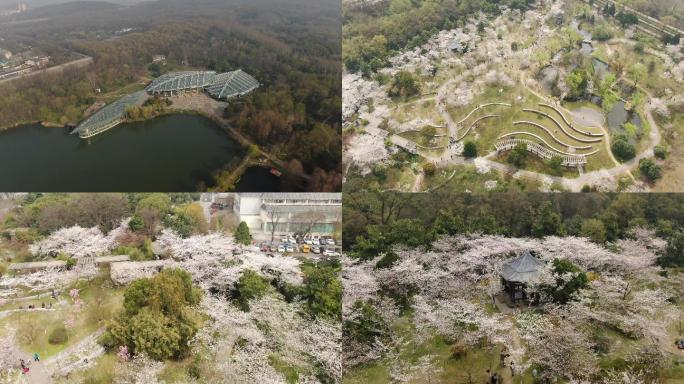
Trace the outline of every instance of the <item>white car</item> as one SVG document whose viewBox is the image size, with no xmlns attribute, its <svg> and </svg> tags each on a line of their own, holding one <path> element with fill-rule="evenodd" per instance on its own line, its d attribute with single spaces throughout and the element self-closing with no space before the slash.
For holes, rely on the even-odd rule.
<svg viewBox="0 0 684 384">
<path fill-rule="evenodd" d="M 289 236 L 288 238 L 288 242 L 291 244 L 295 244 L 297 243 L 295 238 L 293 236 Z"/>
<path fill-rule="evenodd" d="M 308 237 L 305 237 L 304 240 L 305 244 L 310 245 L 312 245 L 312 239 Z"/>
<path fill-rule="evenodd" d="M 311 251 L 315 254 L 319 254 L 321 253 L 321 249 L 318 247 L 315 246 L 311 248 Z"/>
<path fill-rule="evenodd" d="M 324 256 L 334 256 L 334 252 L 335 253 L 332 249 L 325 249 L 323 253 Z"/>
<path fill-rule="evenodd" d="M 328 238 L 327 241 L 327 245 L 335 245 L 335 240 L 332 238 Z"/>
<path fill-rule="evenodd" d="M 282 253 L 286 252 L 285 251 L 285 249 L 284 244 L 283 246 L 282 244 L 278 246 L 277 251 L 277 252 Z"/>
<path fill-rule="evenodd" d="M 287 245 L 285 246 L 286 252 L 291 253 L 295 252 L 294 251 L 294 247 L 291 245 Z"/>
</svg>

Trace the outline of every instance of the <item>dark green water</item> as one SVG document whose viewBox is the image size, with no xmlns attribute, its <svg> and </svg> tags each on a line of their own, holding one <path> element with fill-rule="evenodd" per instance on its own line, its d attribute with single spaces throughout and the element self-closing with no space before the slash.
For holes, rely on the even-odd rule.
<svg viewBox="0 0 684 384">
<path fill-rule="evenodd" d="M 302 187 L 288 182 L 284 177 L 278 177 L 270 173 L 269 169 L 261 167 L 249 167 L 240 178 L 235 189 L 236 192 L 252 192 L 256 191 L 263 192 L 299 192 L 303 191 Z"/>
<path fill-rule="evenodd" d="M 243 151 L 231 137 L 210 120 L 200 116 L 184 115 L 170 115 L 144 122 L 123 124 L 88 140 L 83 140 L 74 135 L 69 135 L 67 129 L 47 128 L 37 125 L 32 125 L 0 131 L 0 191 L 13 191 L 195 191 L 201 184 L 212 185 L 212 172 L 242 157 Z M 238 189 L 244 191 L 259 191 L 263 188 L 276 186 L 279 180 L 256 178 L 252 182 L 248 176 L 238 185 Z"/>
</svg>

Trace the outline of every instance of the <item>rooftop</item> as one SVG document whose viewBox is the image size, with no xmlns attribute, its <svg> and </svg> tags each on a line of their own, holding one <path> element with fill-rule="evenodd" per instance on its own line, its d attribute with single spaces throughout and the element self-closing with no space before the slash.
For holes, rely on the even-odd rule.
<svg viewBox="0 0 684 384">
<path fill-rule="evenodd" d="M 525 251 L 522 255 L 504 263 L 500 274 L 503 279 L 510 282 L 529 283 L 538 280 L 541 271 L 544 267 L 545 263 L 531 254 L 530 251 Z"/>
</svg>

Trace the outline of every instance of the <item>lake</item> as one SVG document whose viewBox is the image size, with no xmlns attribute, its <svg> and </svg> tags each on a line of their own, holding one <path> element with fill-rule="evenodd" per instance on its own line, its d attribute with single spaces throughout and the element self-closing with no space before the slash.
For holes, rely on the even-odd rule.
<svg viewBox="0 0 684 384">
<path fill-rule="evenodd" d="M 212 172 L 226 165 L 240 160 L 244 152 L 230 136 L 211 120 L 201 116 L 180 114 L 160 117 L 148 121 L 123 124 L 88 140 L 84 140 L 69 134 L 67 128 L 46 128 L 39 125 L 29 125 L 0 132 L 0 191 L 77 191 L 81 192 L 98 191 L 196 191 L 200 185 L 212 185 Z M 258 179 L 251 182 L 249 178 L 239 183 L 239 189 L 245 191 L 258 191 L 265 186 L 279 185 L 279 180 Z"/>
</svg>

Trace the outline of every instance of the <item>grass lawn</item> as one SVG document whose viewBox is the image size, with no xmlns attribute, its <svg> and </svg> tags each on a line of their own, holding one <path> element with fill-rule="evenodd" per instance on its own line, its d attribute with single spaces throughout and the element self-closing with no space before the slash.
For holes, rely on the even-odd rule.
<svg viewBox="0 0 684 384">
<path fill-rule="evenodd" d="M 438 191 L 446 191 L 454 193 L 462 193 L 468 191 L 475 193 L 488 192 L 485 187 L 485 181 L 497 180 L 497 187 L 490 192 L 523 191 L 534 191 L 540 189 L 540 183 L 533 180 L 521 179 L 515 179 L 507 174 L 502 175 L 495 170 L 482 174 L 478 173 L 475 166 L 469 165 L 454 165 L 442 170 L 438 170 L 434 176 L 426 176 L 423 189 L 433 188 L 441 185 Z M 455 170 L 456 172 L 453 178 L 446 182 L 449 177 Z"/>
<path fill-rule="evenodd" d="M 464 354 L 456 357 L 452 353 L 452 343 L 437 335 L 421 343 L 414 339 L 415 329 L 409 316 L 404 316 L 393 325 L 396 332 L 405 341 L 401 344 L 398 354 L 399 360 L 405 363 L 418 364 L 421 358 L 429 357 L 432 362 L 432 369 L 417 371 L 413 380 L 408 382 L 414 384 L 458 383 L 462 382 L 485 383 L 489 377 L 488 370 L 510 377 L 510 370 L 500 366 L 500 356 L 501 346 L 495 346 L 491 348 L 473 347 Z M 343 383 L 347 384 L 374 383 L 388 383 L 392 382 L 389 370 L 391 363 L 388 359 L 383 359 L 376 362 L 356 367 L 347 373 L 343 378 Z M 525 376 L 518 376 L 513 379 L 516 384 L 532 384 L 533 380 L 530 373 L 526 372 Z"/>
<path fill-rule="evenodd" d="M 57 310 L 48 312 L 24 312 L 14 313 L 6 317 L 3 322 L 17 330 L 17 340 L 21 349 L 28 353 L 38 352 L 42 357 L 46 358 L 56 354 L 94 332 L 103 325 L 105 321 L 111 318 L 121 305 L 122 301 L 123 288 L 102 287 L 106 277 L 100 276 L 90 281 L 81 281 L 75 284 L 74 288 L 80 289 L 80 295 L 85 304 L 80 311 L 76 311 L 68 294 L 68 288 L 59 299 L 66 301 L 67 305 L 62 306 L 52 305 Z M 55 329 L 64 325 L 64 321 L 73 315 L 76 324 L 68 330 L 69 340 L 63 344 L 50 344 L 48 340 L 50 333 Z"/>
</svg>

